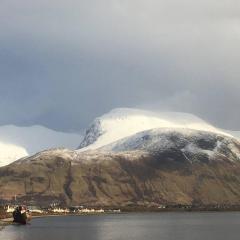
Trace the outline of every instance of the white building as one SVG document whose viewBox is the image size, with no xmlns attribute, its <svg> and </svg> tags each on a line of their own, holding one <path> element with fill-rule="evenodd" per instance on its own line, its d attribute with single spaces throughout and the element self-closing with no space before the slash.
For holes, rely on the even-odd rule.
<svg viewBox="0 0 240 240">
<path fill-rule="evenodd" d="M 86 209 L 81 209 L 80 208 L 79 213 L 104 213 L 104 210 L 102 209 L 97 209 L 99 210 L 84 208 Z"/>
<path fill-rule="evenodd" d="M 55 213 L 69 213 L 70 211 L 71 210 L 64 208 L 66 209 L 58 208 L 54 208 L 52 211 Z"/>
<path fill-rule="evenodd" d="M 9 213 L 13 213 L 16 207 L 17 206 L 12 206 L 8 205 L 6 208 L 6 212 Z"/>
</svg>

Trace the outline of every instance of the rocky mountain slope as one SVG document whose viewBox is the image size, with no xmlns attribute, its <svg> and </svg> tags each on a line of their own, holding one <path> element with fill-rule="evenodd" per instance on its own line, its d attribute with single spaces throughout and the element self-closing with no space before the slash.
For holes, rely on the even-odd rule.
<svg viewBox="0 0 240 240">
<path fill-rule="evenodd" d="M 0 199 L 12 199 L 16 195 L 18 199 L 34 201 L 41 204 L 46 204 L 55 201 L 67 204 L 82 205 L 120 206 L 139 205 L 149 206 L 163 204 L 240 204 L 240 143 L 235 139 L 218 133 L 195 130 L 154 129 L 138 133 L 97 150 L 91 150 L 82 152 L 63 149 L 58 149 L 45 151 L 28 158 L 22 159 L 7 166 L 0 168 Z"/>
</svg>

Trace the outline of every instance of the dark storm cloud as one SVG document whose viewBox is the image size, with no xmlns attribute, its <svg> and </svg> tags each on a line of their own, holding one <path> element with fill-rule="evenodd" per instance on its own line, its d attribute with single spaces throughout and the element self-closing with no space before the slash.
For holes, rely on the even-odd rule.
<svg viewBox="0 0 240 240">
<path fill-rule="evenodd" d="M 3 0 L 0 4 L 0 105 L 0 124 L 17 124 L 21 125 L 40 124 L 60 130 L 78 130 L 83 128 L 95 117 L 113 108 L 125 106 L 132 107 L 136 106 L 166 110 L 191 112 L 224 128 L 240 129 L 239 119 L 240 115 L 239 109 L 240 71 L 239 65 L 240 51 L 239 45 L 240 35 L 240 2 L 232 0 L 215 1 L 211 0 L 195 1 L 181 1 L 173 0 L 165 1 L 119 0 L 57 1 Z"/>
</svg>

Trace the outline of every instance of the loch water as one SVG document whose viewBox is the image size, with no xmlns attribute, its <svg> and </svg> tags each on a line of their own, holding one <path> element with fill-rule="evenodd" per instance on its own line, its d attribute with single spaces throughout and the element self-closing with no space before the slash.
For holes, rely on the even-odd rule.
<svg viewBox="0 0 240 240">
<path fill-rule="evenodd" d="M 137 213 L 115 214 L 111 214 L 84 216 L 63 216 L 36 218 L 32 220 L 31 224 L 25 226 L 11 225 L 4 228 L 0 233 L 0 240 L 76 240 L 240 240 L 240 212 L 180 212 L 170 212 L 168 213 Z"/>
</svg>

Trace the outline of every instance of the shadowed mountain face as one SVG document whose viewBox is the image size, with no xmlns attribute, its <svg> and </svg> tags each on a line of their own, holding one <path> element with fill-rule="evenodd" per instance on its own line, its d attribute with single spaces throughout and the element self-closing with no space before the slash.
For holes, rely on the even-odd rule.
<svg viewBox="0 0 240 240">
<path fill-rule="evenodd" d="M 0 168 L 0 187 L 1 199 L 12 199 L 16 194 L 19 199 L 34 200 L 41 204 L 47 204 L 53 201 L 59 201 L 63 203 L 70 204 L 117 206 L 138 205 L 173 204 L 190 204 L 194 203 L 207 204 L 240 204 L 240 162 L 239 157 L 240 143 L 232 138 L 218 134 L 196 131 L 190 131 L 186 132 L 165 130 L 150 130 L 119 141 L 100 150 L 82 152 L 59 149 L 45 151 L 28 158 L 20 160 L 8 166 Z"/>
</svg>

